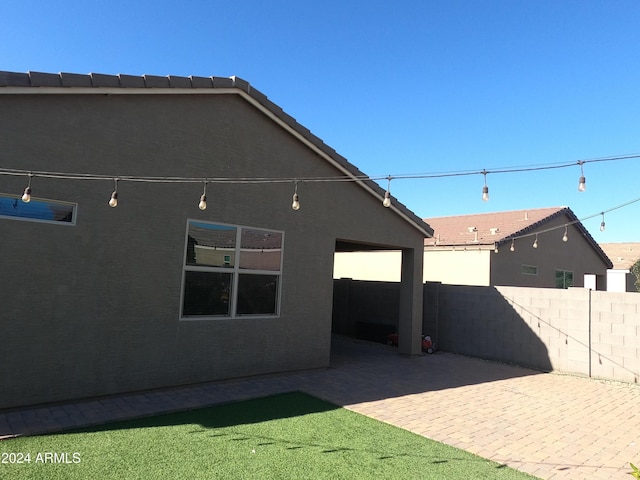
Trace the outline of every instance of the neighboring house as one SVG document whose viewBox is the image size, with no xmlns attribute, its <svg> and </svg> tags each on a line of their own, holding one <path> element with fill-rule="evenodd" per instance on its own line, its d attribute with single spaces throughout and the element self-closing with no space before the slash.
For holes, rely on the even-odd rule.
<svg viewBox="0 0 640 480">
<path fill-rule="evenodd" d="M 634 243 L 601 243 L 600 246 L 611 260 L 613 264 L 613 268 L 607 271 L 607 290 L 617 292 L 637 292 L 636 283 L 636 277 L 630 270 L 636 262 L 640 261 L 640 242 Z"/>
<path fill-rule="evenodd" d="M 425 219 L 434 230 L 434 236 L 425 240 L 425 280 L 453 284 L 494 286 L 492 285 L 566 288 L 571 286 L 605 290 L 606 272 L 612 266 L 610 260 L 568 206 Z"/>
<path fill-rule="evenodd" d="M 127 76 L 0 72 L 0 243 L 2 247 L 0 290 L 2 345 L 0 352 L 0 408 L 277 372 L 329 366 L 331 338 L 333 253 L 367 248 L 401 250 L 402 292 L 398 315 L 402 354 L 419 354 L 422 319 L 422 253 L 424 237 L 432 234 L 430 227 L 394 199 L 390 208 L 382 207 L 384 190 L 260 93 L 240 78 Z M 290 208 L 297 179 L 300 210 Z M 206 184 L 208 205 L 204 211 L 197 206 Z M 112 191 L 117 190 L 117 208 L 110 208 L 107 202 Z M 20 197 L 28 183 L 32 199 L 27 204 Z M 313 178 L 341 178 L 340 182 L 313 182 Z M 275 179 L 256 184 L 246 179 Z"/>
<path fill-rule="evenodd" d="M 493 285 L 565 288 L 572 286 L 605 290 L 607 269 L 611 267 L 611 262 L 572 211 L 566 207 L 558 207 L 493 213 L 432 218 L 424 219 L 434 230 L 434 237 L 425 239 L 424 268 L 424 280 L 451 284 L 488 286 Z M 400 281 L 401 273 L 397 265 L 397 252 L 379 252 L 371 253 L 363 251 L 354 253 L 337 253 L 333 278 L 352 278 L 358 280 L 387 281 Z"/>
</svg>

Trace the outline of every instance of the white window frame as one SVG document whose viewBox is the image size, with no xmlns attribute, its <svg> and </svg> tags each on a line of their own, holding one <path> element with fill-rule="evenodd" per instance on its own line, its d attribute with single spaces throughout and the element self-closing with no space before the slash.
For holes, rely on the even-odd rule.
<svg viewBox="0 0 640 480">
<path fill-rule="evenodd" d="M 31 202 L 38 202 L 67 207 L 70 207 L 72 211 L 72 222 L 34 218 L 26 216 L 16 216 L 3 214 L 0 208 L 0 219 L 5 219 L 22 221 L 69 226 L 75 226 L 77 217 L 78 207 L 76 203 L 47 199 L 36 197 L 32 197 Z M 28 206 L 29 204 L 22 201 L 21 196 L 14 195 L 10 194 L 0 193 L 0 197 L 6 199 L 11 199 L 17 201 L 19 205 L 23 205 Z"/>
<path fill-rule="evenodd" d="M 180 321 L 197 321 L 257 318 L 280 318 L 280 313 L 282 290 L 282 277 L 285 235 L 284 231 L 265 228 L 223 223 L 187 218 L 185 237 L 185 246 L 182 258 L 183 269 L 180 302 Z M 231 274 L 231 287 L 229 315 L 201 315 L 187 316 L 183 315 L 186 276 L 186 271 L 216 272 Z M 187 265 L 186 261 L 188 245 L 189 227 L 192 222 L 236 228 L 235 236 L 234 261 L 234 266 L 217 267 L 213 266 Z M 280 234 L 282 239 L 280 250 L 280 261 L 279 270 L 260 270 L 240 268 L 240 264 L 242 252 L 241 246 L 242 230 L 256 230 Z M 279 277 L 276 294 L 275 314 L 237 314 L 238 284 L 240 275 L 266 275 Z M 224 263 L 226 264 L 226 257 Z"/>
</svg>

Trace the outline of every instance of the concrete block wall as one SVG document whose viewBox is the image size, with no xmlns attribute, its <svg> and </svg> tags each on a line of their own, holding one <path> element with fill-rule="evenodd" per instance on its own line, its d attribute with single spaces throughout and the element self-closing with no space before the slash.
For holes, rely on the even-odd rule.
<svg viewBox="0 0 640 480">
<path fill-rule="evenodd" d="M 579 289 L 560 290 L 539 288 L 495 287 L 499 294 L 511 304 L 517 314 L 516 322 L 523 322 L 546 351 L 546 365 L 541 365 L 543 370 L 554 370 L 589 375 L 588 351 L 589 343 L 588 337 L 589 313 L 589 290 Z M 523 364 L 526 359 L 514 358 L 513 363 Z"/>
<path fill-rule="evenodd" d="M 332 327 L 333 332 L 373 341 L 382 342 L 386 341 L 387 334 L 397 330 L 398 324 L 400 289 L 400 283 L 387 282 L 356 281 L 349 279 L 334 280 L 333 310 Z"/>
<path fill-rule="evenodd" d="M 515 295 L 509 298 L 494 287 L 427 284 L 425 298 L 433 300 L 434 296 L 429 290 L 438 289 L 438 302 L 437 317 L 433 318 L 432 309 L 425 308 L 426 315 L 422 330 L 434 337 L 439 349 L 461 354 L 522 365 L 543 370 L 551 370 L 552 366 L 547 354 L 547 349 L 534 329 L 540 309 L 541 299 Z"/>
<path fill-rule="evenodd" d="M 499 286 L 495 287 L 447 285 L 428 281 L 424 286 L 423 333 L 431 335 L 440 350 L 524 366 L 546 371 L 553 371 L 640 384 L 640 294 L 593 291 L 583 288 L 559 289 Z M 365 282 L 343 279 L 334 281 L 334 332 L 349 334 L 355 333 L 355 322 L 386 323 L 397 311 L 398 284 L 383 282 Z"/>
<path fill-rule="evenodd" d="M 609 378 L 634 383 L 640 382 L 640 299 L 638 293 L 592 292 L 592 309 L 591 313 L 592 323 L 592 373 L 594 377 Z"/>
<path fill-rule="evenodd" d="M 424 328 L 433 332 L 442 350 L 531 367 L 546 371 L 555 371 L 634 383 L 640 382 L 640 295 L 633 293 L 620 293 L 593 291 L 581 288 L 564 290 L 516 287 L 475 287 L 435 284 L 425 284 L 425 299 L 437 299 L 438 305 L 437 312 L 425 305 Z"/>
</svg>

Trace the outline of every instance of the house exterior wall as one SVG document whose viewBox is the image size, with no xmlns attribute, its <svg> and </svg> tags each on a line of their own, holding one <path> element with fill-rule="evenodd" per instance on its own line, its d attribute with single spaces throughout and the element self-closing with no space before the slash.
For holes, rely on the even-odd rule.
<svg viewBox="0 0 640 480">
<path fill-rule="evenodd" d="M 424 268 L 423 281 L 438 281 L 450 284 L 489 285 L 489 271 L 490 251 L 474 249 L 466 251 L 424 251 Z M 383 281 L 400 282 L 400 272 L 401 252 L 395 251 L 368 251 L 366 252 L 336 252 L 334 260 L 334 279 L 349 278 L 354 280 L 371 281 Z"/>
<path fill-rule="evenodd" d="M 623 292 L 627 291 L 627 276 L 629 272 L 626 270 L 607 270 L 607 290 L 613 292 Z"/>
<path fill-rule="evenodd" d="M 482 285 L 489 285 L 490 279 L 490 265 L 492 250 L 473 248 L 469 247 L 468 249 L 458 248 L 451 250 L 425 249 L 425 268 L 424 281 L 438 281 L 447 284 Z"/>
<path fill-rule="evenodd" d="M 568 242 L 562 241 L 564 230 L 563 226 L 570 221 L 565 215 L 544 223 L 538 230 L 538 248 L 533 248 L 536 230 L 532 230 L 532 235 L 514 240 L 515 251 L 510 250 L 511 242 L 501 244 L 497 254 L 491 245 L 444 247 L 425 247 L 423 281 L 455 285 L 471 285 L 478 286 L 501 285 L 548 288 L 556 288 L 556 270 L 571 272 L 573 276 L 573 287 L 585 287 L 585 275 L 589 275 L 591 282 L 586 286 L 605 291 L 608 277 L 607 266 L 578 229 L 572 225 L 567 228 Z M 337 253 L 335 259 L 334 278 L 351 278 L 355 280 L 384 281 L 399 281 L 399 252 L 374 252 L 351 252 Z M 535 267 L 537 273 L 533 275 L 522 266 Z"/>
<path fill-rule="evenodd" d="M 491 254 L 491 285 L 527 286 L 532 287 L 555 287 L 555 275 L 556 269 L 573 272 L 573 286 L 584 287 L 584 274 L 594 274 L 601 280 L 600 285 L 604 284 L 607 267 L 578 229 L 573 226 L 568 226 L 568 242 L 561 241 L 565 230 L 561 228 L 538 234 L 538 248 L 533 248 L 535 236 L 516 239 L 514 245 L 516 251 L 510 252 L 510 244 L 503 244 L 498 253 Z M 538 230 L 542 231 L 556 227 L 561 227 L 568 221 L 567 217 L 561 216 L 546 223 Z M 522 274 L 522 265 L 537 266 L 537 275 Z"/>
<path fill-rule="evenodd" d="M 612 269 L 607 271 L 607 291 L 616 292 L 637 292 L 635 285 L 635 276 L 628 270 Z"/>
<path fill-rule="evenodd" d="M 293 184 L 208 184 L 208 210 L 197 209 L 202 184 L 118 183 L 119 207 L 106 206 L 114 182 L 33 178 L 33 197 L 78 203 L 76 226 L 67 226 L 1 219 L 0 299 L 3 346 L 0 350 L 0 408 L 290 370 L 323 367 L 329 364 L 332 303 L 332 260 L 336 238 L 377 242 L 403 248 L 420 248 L 423 236 L 407 222 L 380 205 L 380 200 L 350 183 L 306 183 L 299 186 L 301 209 L 297 213 L 290 208 Z M 238 95 L 87 95 L 23 95 L 0 95 L 0 151 L 5 164 L 34 171 L 79 172 L 117 176 L 198 177 L 305 177 L 339 175 L 327 162 Z M 280 316 L 187 321 L 179 320 L 187 219 L 284 231 Z M 26 177 L 0 176 L 0 192 L 20 194 L 26 185 Z M 358 221 L 376 214 L 376 222 Z"/>
<path fill-rule="evenodd" d="M 402 256 L 400 251 L 375 251 L 373 252 L 336 252 L 334 259 L 334 279 L 349 278 L 356 280 L 369 281 L 380 281 L 399 282 L 401 279 L 401 262 Z"/>
</svg>

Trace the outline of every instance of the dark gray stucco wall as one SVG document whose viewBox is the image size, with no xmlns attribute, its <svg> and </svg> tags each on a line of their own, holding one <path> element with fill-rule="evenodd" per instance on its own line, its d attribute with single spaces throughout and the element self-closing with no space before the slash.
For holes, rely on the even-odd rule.
<svg viewBox="0 0 640 480">
<path fill-rule="evenodd" d="M 561 227 L 571 221 L 567 216 L 561 216 L 541 226 L 538 238 L 538 248 L 533 248 L 535 236 L 516 239 L 514 245 L 516 251 L 510 252 L 510 243 L 503 244 L 497 253 L 491 253 L 491 285 L 502 285 L 540 287 L 555 287 L 555 270 L 573 271 L 574 287 L 584 287 L 584 274 L 597 274 L 603 281 L 606 274 L 607 266 L 594 250 L 592 246 L 577 228 L 573 225 L 568 227 L 568 242 L 561 241 L 565 230 L 560 228 L 550 231 L 544 231 L 557 227 Z M 523 264 L 538 267 L 538 275 L 522 275 L 521 270 Z"/>
<path fill-rule="evenodd" d="M 0 272 L 0 321 L 3 333 L 0 354 L 0 408 L 280 371 L 329 366 L 332 301 L 332 261 L 336 237 L 408 248 L 422 243 L 419 232 L 362 189 L 350 183 L 308 183 L 299 185 L 301 210 L 295 213 L 290 207 L 293 184 L 210 184 L 207 188 L 209 208 L 203 212 L 197 208 L 202 184 L 119 183 L 119 206 L 114 209 L 106 206 L 114 182 L 33 178 L 33 197 L 78 203 L 76 226 L 65 226 L 0 219 Z M 305 177 L 338 175 L 333 167 L 238 95 L 0 95 L 0 161 L 4 167 L 29 170 L 119 175 L 202 177 Z M 251 318 L 198 321 L 179 321 L 179 310 L 187 218 L 285 231 L 280 317 L 276 318 Z M 0 193 L 20 194 L 26 185 L 26 177 L 0 176 Z"/>
</svg>

